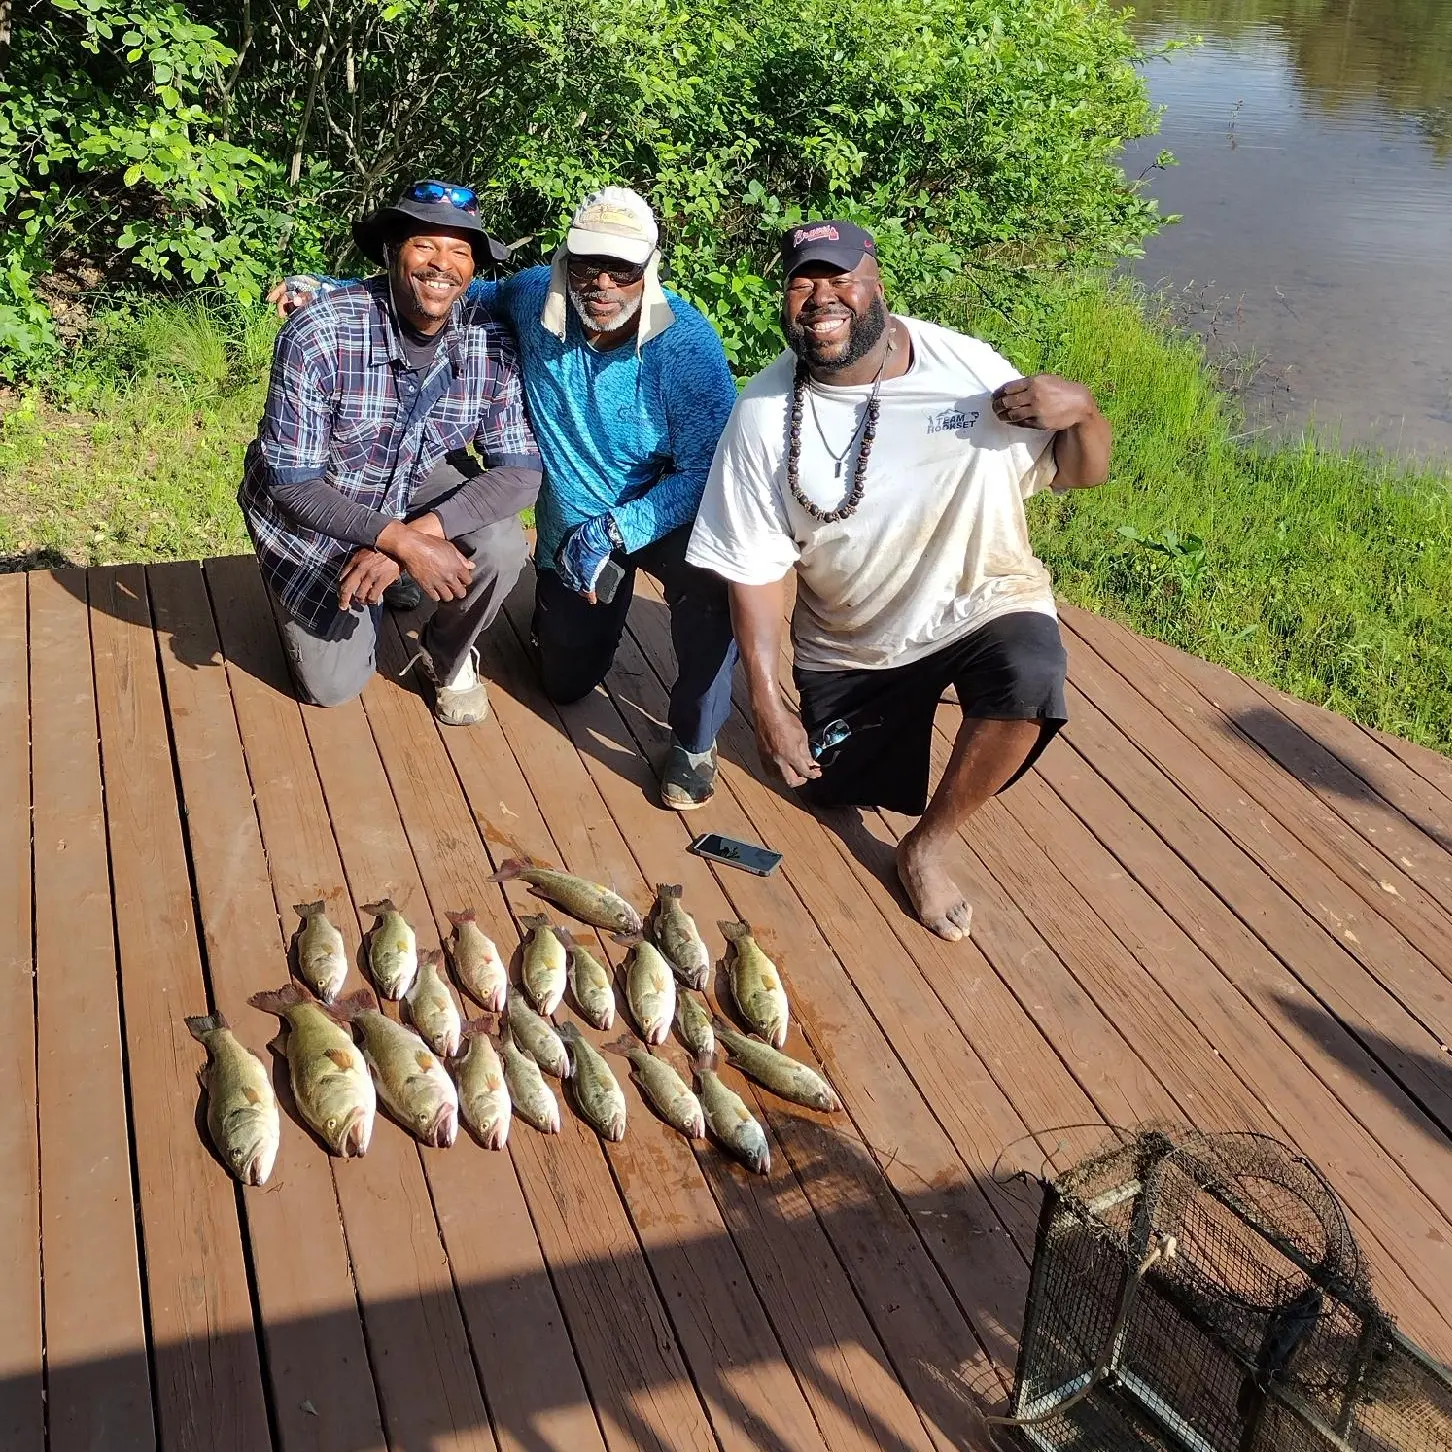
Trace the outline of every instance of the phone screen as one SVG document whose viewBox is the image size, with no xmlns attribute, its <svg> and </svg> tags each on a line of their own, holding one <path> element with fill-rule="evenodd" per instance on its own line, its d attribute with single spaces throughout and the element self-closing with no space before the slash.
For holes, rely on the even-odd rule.
<svg viewBox="0 0 1452 1452">
<path fill-rule="evenodd" d="M 734 866 L 761 876 L 768 876 L 782 860 L 782 854 L 762 846 L 733 839 L 718 833 L 702 835 L 691 844 L 691 851 L 699 855 Z"/>
</svg>

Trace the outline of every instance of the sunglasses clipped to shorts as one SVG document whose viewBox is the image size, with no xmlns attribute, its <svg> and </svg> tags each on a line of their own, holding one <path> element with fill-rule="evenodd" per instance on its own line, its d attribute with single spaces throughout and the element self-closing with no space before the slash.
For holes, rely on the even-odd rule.
<svg viewBox="0 0 1452 1452">
<path fill-rule="evenodd" d="M 405 193 L 410 200 L 426 203 L 446 202 L 457 209 L 476 216 L 479 209 L 477 193 L 471 187 L 432 180 L 426 180 L 412 184 Z"/>
</svg>

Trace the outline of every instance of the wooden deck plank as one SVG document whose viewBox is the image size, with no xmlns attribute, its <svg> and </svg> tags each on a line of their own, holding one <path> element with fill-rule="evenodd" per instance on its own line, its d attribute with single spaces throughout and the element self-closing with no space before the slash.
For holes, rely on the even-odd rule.
<svg viewBox="0 0 1452 1452">
<path fill-rule="evenodd" d="M 986 1365 L 960 1308 L 954 1304 L 912 1224 L 915 1219 L 933 1243 L 944 1243 L 944 1261 L 961 1272 L 956 1283 L 971 1302 L 988 1344 L 1001 1348 L 1021 1302 L 1024 1268 L 992 1214 L 979 1208 L 981 1192 L 906 1080 L 896 1095 L 888 1066 L 903 1072 L 881 1045 L 881 1031 L 853 1009 L 848 980 L 810 928 L 799 901 L 779 883 L 730 873 L 730 894 L 702 860 L 682 854 L 695 830 L 715 828 L 756 835 L 739 807 L 733 819 L 726 795 L 685 822 L 655 806 L 653 772 L 605 697 L 598 693 L 559 714 L 627 841 L 636 865 L 614 858 L 624 877 L 683 881 L 687 901 L 713 941 L 712 918 L 746 914 L 771 945 L 792 986 L 794 1009 L 815 1045 L 830 1046 L 824 1061 L 855 1117 L 875 1101 L 889 1106 L 895 1131 L 878 1155 L 891 1177 L 899 1157 L 906 1162 L 897 1180 L 912 1196 L 908 1218 L 849 1127 L 795 1110 L 786 1112 L 766 1094 L 757 1097 L 852 1280 L 891 1361 L 938 1437 L 972 1427 L 973 1404 L 962 1396 L 962 1381 L 978 1379 Z M 630 639 L 622 643 L 611 678 L 612 693 L 626 683 L 640 721 L 664 709 L 664 690 Z M 642 741 L 647 758 L 658 756 L 666 741 L 660 733 Z M 808 994 L 808 983 L 825 984 L 822 1000 Z M 792 1044 L 791 1051 L 810 1059 L 812 1053 Z M 755 1201 L 740 1208 L 755 1214 Z"/>
<path fill-rule="evenodd" d="M 391 1444 L 402 1448 L 491 1449 L 495 1446 L 418 1148 L 380 1111 L 369 1152 L 333 1168 L 385 1426 Z M 348 884 L 350 908 L 335 919 L 356 963 L 361 929 L 351 904 L 399 890 L 399 881 L 382 879 L 361 887 L 346 872 L 339 848 L 351 853 L 354 842 L 331 820 L 299 705 L 292 694 L 279 640 L 253 560 L 209 561 L 207 575 L 278 904 L 312 900 L 339 883 Z M 358 809 L 391 809 L 388 799 L 372 803 L 365 796 Z M 339 713 L 362 720 L 357 707 Z M 275 981 L 285 981 L 281 963 Z"/>
<path fill-rule="evenodd" d="M 626 1091 L 631 1108 L 629 1133 L 620 1144 L 604 1146 L 614 1179 L 674 1327 L 691 1376 L 710 1413 L 715 1436 L 726 1447 L 823 1447 L 823 1440 L 689 1145 L 648 1111 L 632 1087 Z M 430 897 L 437 907 L 467 887 L 460 876 L 472 856 L 485 861 L 482 842 L 447 747 L 476 733 L 436 732 L 427 705 L 417 695 L 382 686 L 366 696 L 371 721 Z M 529 783 L 501 733 L 489 752 L 490 792 L 506 805 L 512 843 L 528 855 L 563 859 L 557 814 L 553 833 L 540 814 L 552 773 L 533 771 Z M 387 636 L 379 658 L 394 670 L 407 658 L 399 636 Z M 618 945 L 595 939 L 591 947 L 605 962 L 622 954 Z M 583 1034 L 598 1046 L 621 1035 L 619 1028 L 603 1034 L 577 1022 Z M 503 910 L 506 901 L 497 886 L 487 896 Z M 518 934 L 503 917 L 504 941 Z M 528 897 L 526 911 L 544 910 L 536 898 Z M 579 814 L 582 804 L 571 801 L 571 816 Z M 629 1068 L 618 1060 L 622 1084 Z"/>
<path fill-rule="evenodd" d="M 1360 727 L 1372 740 L 1386 748 L 1413 772 L 1431 785 L 1444 799 L 1452 800 L 1452 759 L 1440 752 L 1370 727 Z"/>
<path fill-rule="evenodd" d="M 1452 854 L 1452 797 L 1412 769 L 1378 737 L 1344 716 L 1299 700 L 1261 682 L 1247 682 L 1266 703 L 1288 719 L 1360 777 L 1373 792 L 1444 851 Z M 1213 695 L 1221 668 L 1207 662 L 1208 672 L 1199 677 L 1202 691 Z"/>
<path fill-rule="evenodd" d="M 162 666 L 214 1002 L 249 1048 L 264 1058 L 276 1022 L 247 1006 L 249 995 L 273 983 L 261 966 L 273 962 L 277 983 L 285 969 L 288 933 L 279 920 L 228 684 L 200 564 L 151 566 L 148 577 L 162 653 Z M 243 1202 L 274 1413 L 282 1452 L 377 1452 L 386 1445 L 329 1160 L 291 1118 L 286 1120 L 277 1165 L 264 1193 L 244 1192 Z M 279 1089 L 287 1093 L 287 1074 L 279 1059 Z"/>
<path fill-rule="evenodd" d="M 1079 651 L 1076 680 L 1099 710 L 1132 740 L 1160 756 L 1155 765 L 1195 803 L 1195 816 L 1231 840 L 1251 860 L 1248 876 L 1256 890 L 1281 889 L 1269 930 L 1296 935 L 1300 948 L 1288 957 L 1301 977 L 1316 961 L 1340 962 L 1327 948 L 1327 939 L 1366 970 L 1332 973 L 1337 989 L 1366 1003 L 1369 1011 L 1379 992 L 1385 1000 L 1367 1020 L 1372 1026 L 1394 1025 L 1393 1042 L 1399 1039 L 1412 1054 L 1394 1054 L 1388 1065 L 1418 1098 L 1452 1129 L 1452 1116 L 1444 1117 L 1452 1087 L 1420 1069 L 1415 1054 L 1440 1052 L 1441 1043 L 1452 1042 L 1452 983 L 1315 857 L 1281 835 L 1240 785 L 1207 757 L 1090 649 Z M 1319 932 L 1307 936 L 1294 921 L 1297 909 Z M 1128 764 L 1111 757 L 1106 766 L 1116 770 Z"/>
<path fill-rule="evenodd" d="M 1386 809 L 1376 815 L 1387 839 L 1381 842 L 1346 818 L 1360 780 L 1341 768 L 1319 747 L 1314 765 L 1342 787 L 1340 813 L 1303 777 L 1309 752 L 1275 732 L 1260 697 L 1248 688 L 1222 687 L 1229 709 L 1223 710 L 1208 700 L 1172 661 L 1124 629 L 1075 613 L 1083 638 L 1108 666 L 1131 679 L 1147 679 L 1142 693 L 1164 720 L 1188 738 L 1284 829 L 1289 840 L 1323 863 L 1333 882 L 1345 885 L 1341 897 L 1355 912 L 1360 905 L 1388 924 L 1446 978 L 1452 979 L 1452 945 L 1446 934 L 1447 910 L 1437 899 L 1437 877 L 1452 885 L 1452 860 L 1399 815 Z M 1426 870 L 1416 876 L 1393 857 L 1395 851 L 1420 853 Z M 1292 755 L 1289 763 L 1279 764 L 1262 743 L 1266 736 Z M 1362 819 L 1371 816 L 1373 796 L 1363 790 Z M 1343 909 L 1343 929 L 1364 936 Z M 1387 951 L 1380 940 L 1367 942 L 1367 952 L 1381 954 Z"/>
<path fill-rule="evenodd" d="M 84 572 L 68 570 L 29 576 L 32 762 L 35 815 L 35 954 L 47 1428 L 50 1452 L 121 1452 L 154 1447 L 156 1437 L 134 1208 L 115 947 Z"/>
<path fill-rule="evenodd" d="M 177 1112 L 178 1106 L 198 1101 L 199 1048 L 183 1018 L 209 1011 L 196 933 L 189 869 L 175 792 L 173 766 L 143 569 L 135 566 L 89 572 L 92 644 L 126 1038 L 158 1426 L 163 1448 L 248 1452 L 271 1445 L 234 1184 L 215 1161 L 192 1119 Z"/>
<path fill-rule="evenodd" d="M 1393 870 L 1375 875 L 1380 897 L 1372 895 L 1373 906 L 1385 908 L 1388 879 L 1394 887 L 1403 872 L 1434 900 L 1443 924 L 1452 901 L 1452 804 L 1349 721 L 1156 642 L 1145 641 L 1148 654 L 1171 668 L 1170 680 L 1182 679 L 1193 692 L 1192 705 L 1202 701 L 1215 711 L 1212 721 L 1232 727 L 1274 763 L 1282 780 L 1287 773 L 1302 784 L 1393 864 Z"/>
<path fill-rule="evenodd" d="M 7 1007 L 0 1019 L 0 1062 L 6 1063 L 9 1092 L 0 1096 L 0 1308 L 0 1445 L 15 1452 L 39 1452 L 44 1443 L 39 1175 L 37 1123 L 32 891 L 30 737 L 27 584 L 23 573 L 0 574 L 0 999 Z"/>
</svg>

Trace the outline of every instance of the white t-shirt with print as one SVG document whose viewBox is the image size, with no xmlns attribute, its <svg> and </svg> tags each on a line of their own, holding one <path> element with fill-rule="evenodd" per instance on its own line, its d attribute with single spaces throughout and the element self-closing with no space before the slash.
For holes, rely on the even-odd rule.
<svg viewBox="0 0 1452 1452">
<path fill-rule="evenodd" d="M 987 344 L 936 325 L 899 317 L 911 336 L 914 357 L 908 372 L 881 385 L 878 426 L 859 507 L 848 519 L 831 524 L 817 521 L 791 497 L 786 476 L 786 450 L 795 356 L 787 351 L 752 380 L 741 395 L 721 438 L 687 552 L 687 560 L 741 584 L 769 584 L 798 569 L 793 631 L 796 665 L 805 670 L 893 667 L 909 663 L 1007 613 L 1028 610 L 1055 615 L 1050 574 L 1031 551 L 1023 500 L 1054 480 L 1053 433 L 1002 424 L 991 410 L 992 391 L 1022 375 Z M 872 386 L 835 387 L 811 383 L 804 399 L 799 477 L 802 490 L 819 509 L 835 510 L 850 490 L 857 449 L 850 450 L 838 478 L 828 445 L 839 455 L 862 419 Z"/>
</svg>

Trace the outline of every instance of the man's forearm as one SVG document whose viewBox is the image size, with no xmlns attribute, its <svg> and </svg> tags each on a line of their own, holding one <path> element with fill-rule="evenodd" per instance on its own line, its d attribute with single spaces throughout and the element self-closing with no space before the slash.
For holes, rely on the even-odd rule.
<svg viewBox="0 0 1452 1452">
<path fill-rule="evenodd" d="M 1104 483 L 1109 476 L 1112 430 L 1108 419 L 1096 409 L 1092 414 L 1080 422 L 1057 433 L 1054 442 L 1056 471 L 1055 486 L 1061 489 L 1092 488 Z"/>
<path fill-rule="evenodd" d="M 430 511 L 438 517 L 446 538 L 455 539 L 466 533 L 483 528 L 516 516 L 536 502 L 542 479 L 541 470 L 515 466 L 502 466 L 482 471 L 470 477 L 453 493 L 429 506 Z"/>
<path fill-rule="evenodd" d="M 783 709 L 779 678 L 779 668 L 784 600 L 783 581 L 763 585 L 729 584 L 729 593 L 733 630 L 745 669 L 753 714 L 759 716 Z"/>
<path fill-rule="evenodd" d="M 268 494 L 290 523 L 296 527 L 361 546 L 376 547 L 378 537 L 390 520 L 390 516 L 350 499 L 321 477 L 285 486 L 274 482 L 268 489 Z"/>
</svg>

